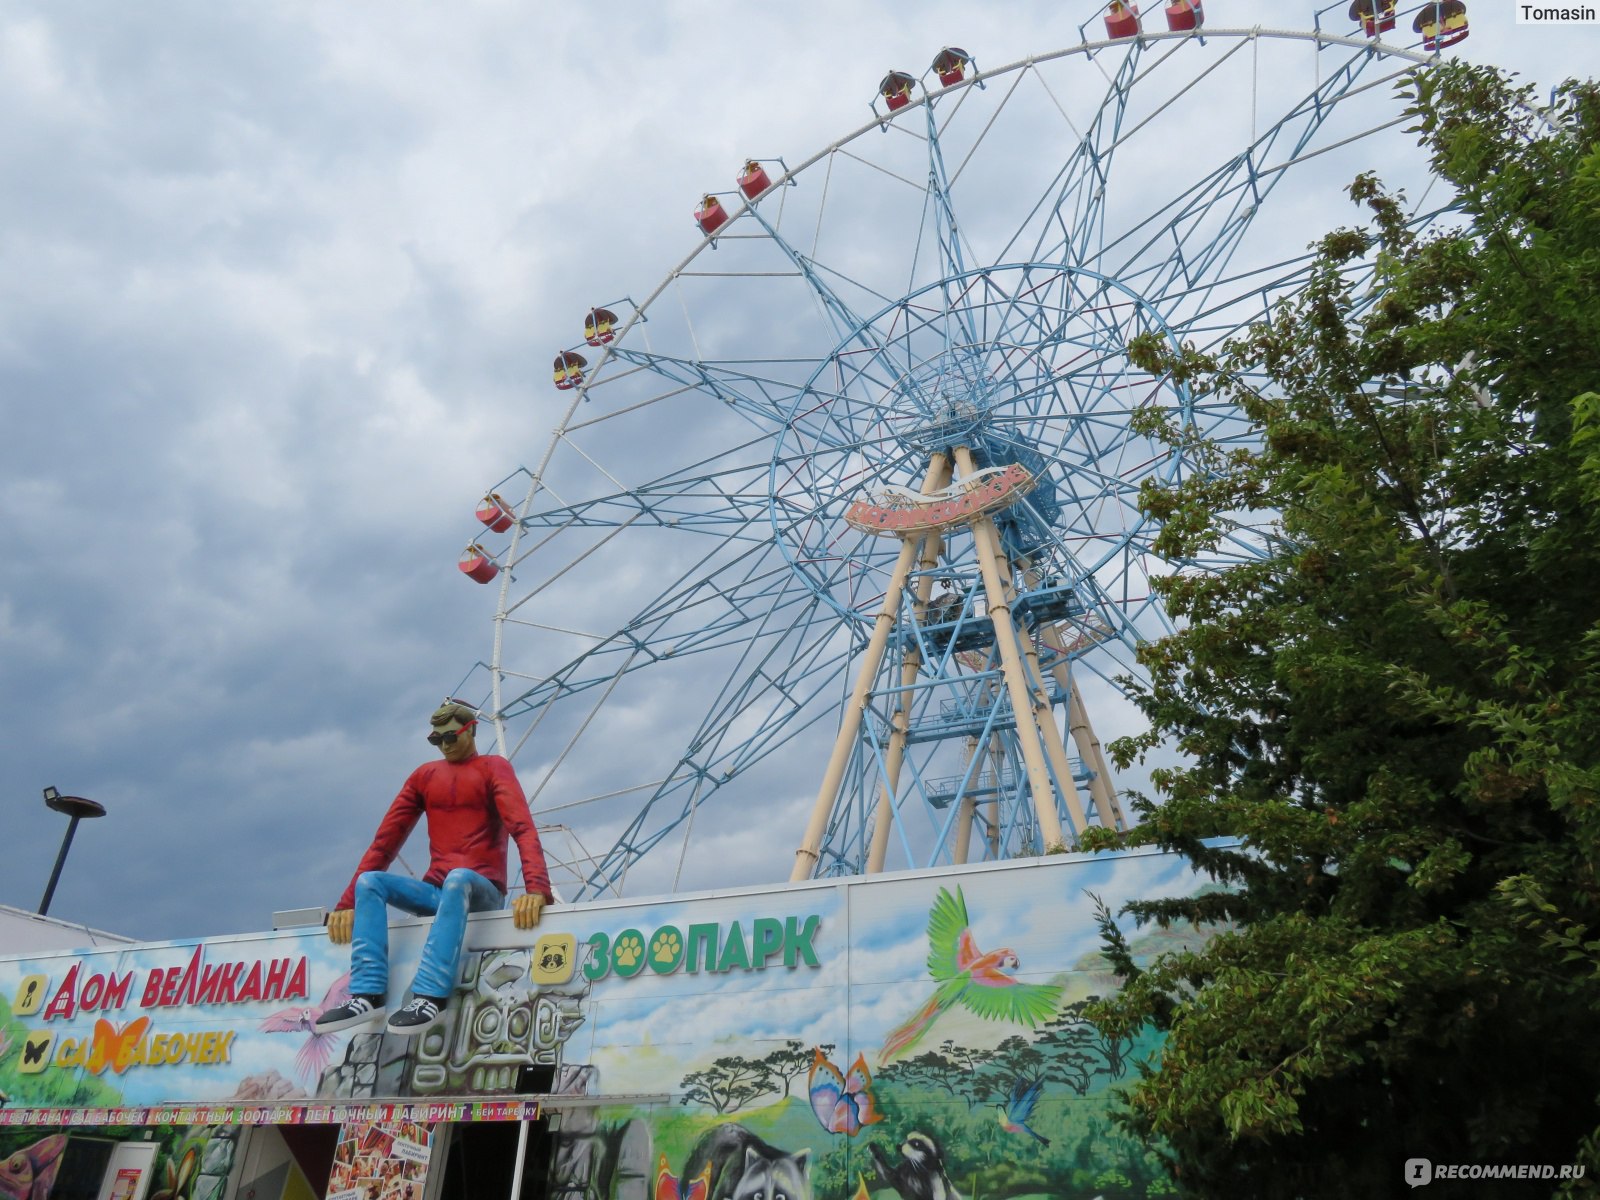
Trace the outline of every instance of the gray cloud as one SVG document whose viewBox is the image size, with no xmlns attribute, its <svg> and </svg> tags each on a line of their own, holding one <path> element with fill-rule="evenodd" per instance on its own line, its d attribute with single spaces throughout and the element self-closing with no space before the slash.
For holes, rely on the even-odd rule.
<svg viewBox="0 0 1600 1200">
<path fill-rule="evenodd" d="M 272 910 L 333 900 L 403 774 L 425 755 L 421 717 L 489 652 L 493 598 L 453 569 L 482 489 L 536 457 L 562 402 L 548 382 L 550 353 L 574 342 L 589 305 L 650 290 L 698 239 L 688 216 L 701 191 L 726 188 L 747 154 L 798 161 L 861 123 L 878 77 L 891 65 L 919 71 L 941 44 L 965 44 L 986 68 L 1073 42 L 1090 5 L 827 4 L 734 10 L 707 2 L 605 10 L 483 2 L 449 6 L 35 3 L 0 12 L 0 155 L 8 165 L 0 212 L 0 688 L 11 714 L 11 745 L 0 761 L 7 853 L 0 902 L 36 905 L 64 826 L 37 798 L 46 783 L 102 800 L 112 815 L 82 827 L 53 909 L 61 917 L 148 937 L 260 928 Z M 697 836 L 685 881 L 702 888 L 729 862 L 744 882 L 782 876 L 815 782 L 813 757 L 797 750 L 748 780 L 770 803 Z M 1593 31 L 1528 30 L 1478 4 L 1465 56 L 1518 65 L 1547 82 L 1592 60 Z M 639 766 L 668 768 L 682 744 L 650 740 L 679 698 L 644 685 L 618 709 Z M 627 801 L 561 813 L 591 852 L 604 849 L 629 813 Z M 541 804 L 602 789 L 618 772 L 597 753 Z M 1212 25 L 1285 22 L 1279 5 L 1215 3 Z M 637 887 L 670 885 L 671 857 L 638 869 Z M 539 746 L 521 768 L 530 785 L 539 777 Z"/>
</svg>

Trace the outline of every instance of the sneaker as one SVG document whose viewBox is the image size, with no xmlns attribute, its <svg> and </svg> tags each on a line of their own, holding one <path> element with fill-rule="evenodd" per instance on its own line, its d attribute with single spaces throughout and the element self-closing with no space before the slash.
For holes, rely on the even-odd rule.
<svg viewBox="0 0 1600 1200">
<path fill-rule="evenodd" d="M 423 996 L 416 996 L 407 1005 L 388 1018 L 387 1029 L 389 1033 L 406 1036 L 418 1035 L 436 1023 L 443 1017 L 444 1000 Z"/>
<path fill-rule="evenodd" d="M 314 1022 L 314 1032 L 320 1034 L 330 1033 L 369 1024 L 376 1024 L 382 1021 L 387 1012 L 382 995 L 363 995 L 353 995 L 347 1002 L 327 1011 Z"/>
</svg>

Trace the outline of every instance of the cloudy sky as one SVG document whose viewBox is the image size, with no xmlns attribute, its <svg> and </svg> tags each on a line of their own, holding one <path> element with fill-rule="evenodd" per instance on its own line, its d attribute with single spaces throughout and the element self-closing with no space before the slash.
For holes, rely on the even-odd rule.
<svg viewBox="0 0 1600 1200">
<path fill-rule="evenodd" d="M 688 210 L 750 153 L 799 161 L 862 123 L 877 80 L 891 66 L 917 70 L 943 44 L 965 45 L 986 69 L 1077 42 L 1090 3 L 820 1 L 806 5 L 313 4 L 11 2 L 0 8 L 0 142 L 8 179 L 0 198 L 0 684 L 14 731 L 0 766 L 4 815 L 0 904 L 36 908 L 65 824 L 39 800 L 44 785 L 101 800 L 111 815 L 81 828 L 51 913 L 138 937 L 169 937 L 263 928 L 274 910 L 333 901 L 403 775 L 426 755 L 424 717 L 490 650 L 492 599 L 454 570 L 482 490 L 537 456 L 559 411 L 548 360 L 599 297 L 645 294 L 697 241 Z M 1511 2 L 1476 0 L 1463 57 L 1506 65 L 1544 84 L 1584 69 L 1600 46 L 1600 28 L 1518 28 Z M 1211 25 L 1310 27 L 1311 7 L 1216 0 Z M 764 873 L 756 833 L 731 821 L 715 831 L 747 871 L 782 878 L 794 837 L 785 829 Z"/>
</svg>

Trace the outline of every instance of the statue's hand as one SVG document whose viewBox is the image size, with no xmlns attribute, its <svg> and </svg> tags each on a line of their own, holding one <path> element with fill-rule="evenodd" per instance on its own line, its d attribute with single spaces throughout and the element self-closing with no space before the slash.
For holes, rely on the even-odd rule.
<svg viewBox="0 0 1600 1200">
<path fill-rule="evenodd" d="M 326 925 L 329 938 L 333 943 L 341 945 L 347 944 L 352 940 L 354 911 L 351 909 L 331 911 L 327 916 Z"/>
<path fill-rule="evenodd" d="M 531 929 L 539 924 L 546 901 L 541 894 L 522 894 L 514 898 L 512 904 L 515 928 L 523 930 Z"/>
</svg>

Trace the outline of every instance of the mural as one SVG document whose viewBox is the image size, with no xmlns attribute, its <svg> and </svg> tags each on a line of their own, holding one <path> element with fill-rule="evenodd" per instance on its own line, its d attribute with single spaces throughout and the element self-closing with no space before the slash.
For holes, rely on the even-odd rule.
<svg viewBox="0 0 1600 1200">
<path fill-rule="evenodd" d="M 59 1169 L 61 1156 L 67 1145 L 67 1137 L 58 1134 L 42 1138 L 11 1153 L 0 1166 L 0 1194 L 8 1200 L 48 1200 L 55 1177 Z"/>
<path fill-rule="evenodd" d="M 91 1132 L 96 1140 L 120 1141 L 149 1136 L 157 1145 L 153 1179 L 145 1200 L 218 1200 L 224 1193 L 227 1177 L 233 1166 L 239 1130 L 235 1128 L 162 1126 L 153 1130 L 124 1127 L 97 1127 Z M 0 1196 L 7 1200 L 49 1200 L 60 1166 L 71 1152 L 68 1135 L 56 1133 L 41 1137 L 36 1129 L 0 1128 Z M 136 1183 L 137 1172 L 121 1172 L 119 1182 Z M 116 1200 L 118 1189 L 113 1187 L 112 1199 Z"/>
<path fill-rule="evenodd" d="M 509 913 L 474 916 L 447 1019 L 415 1038 L 369 1032 L 317 1035 L 313 1021 L 348 992 L 348 952 L 312 929 L 201 943 L 176 943 L 0 961 L 0 1089 L 12 1098 L 0 1124 L 21 1122 L 28 1106 L 101 1106 L 106 1123 L 170 1118 L 169 1110 L 127 1106 L 211 1102 L 246 1106 L 216 1120 L 328 1120 L 329 1107 L 394 1096 L 417 1101 L 415 1113 L 372 1114 L 403 1120 L 517 1119 L 521 1105 L 476 1103 L 465 1117 L 454 1111 L 462 1098 L 542 1094 L 590 1096 L 588 1105 L 562 1109 L 551 1153 L 550 1194 L 604 1200 L 841 1200 L 1146 1197 L 1170 1194 L 1155 1149 L 1126 1137 L 1111 1119 L 1119 1090 L 1160 1050 L 1155 1034 L 1109 1040 L 1084 1019 L 1085 1006 L 1116 985 L 1101 954 L 1092 910 L 1097 896 L 1114 910 L 1127 898 L 1189 895 L 1207 886 L 1181 860 L 1151 851 L 1119 855 L 1065 855 L 1027 862 L 553 909 L 536 930 L 516 931 Z M 391 930 L 397 978 L 419 953 L 427 923 L 406 919 Z M 400 1200 L 417 1173 L 397 1164 L 360 1185 Z M 1146 957 L 1199 937 L 1190 929 L 1134 937 L 1135 954 Z M 185 1200 L 181 1155 L 172 1158 L 172 1200 Z"/>
</svg>

